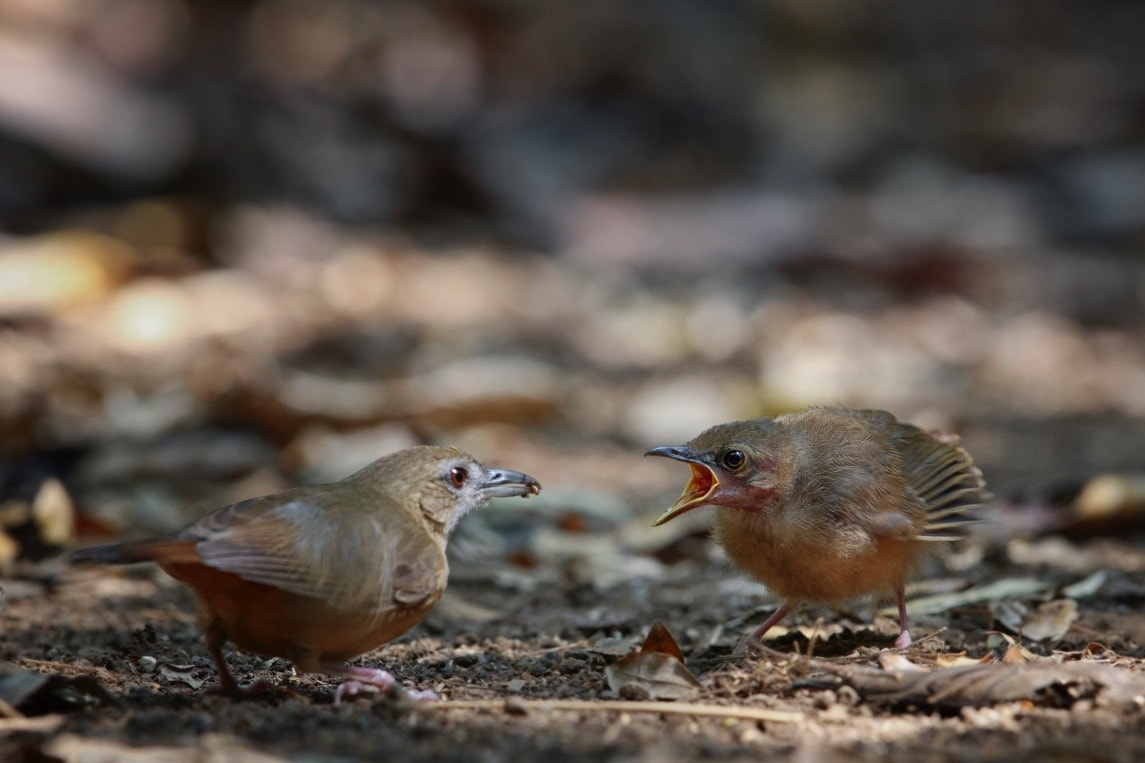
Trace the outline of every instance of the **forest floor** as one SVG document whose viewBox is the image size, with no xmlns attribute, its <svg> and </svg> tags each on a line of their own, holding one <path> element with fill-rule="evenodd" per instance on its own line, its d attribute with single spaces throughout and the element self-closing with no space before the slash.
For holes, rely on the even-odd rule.
<svg viewBox="0 0 1145 763">
<path fill-rule="evenodd" d="M 1060 306 L 1044 281 L 1057 271 L 1053 259 L 958 266 L 956 274 L 975 274 L 951 292 L 927 270 L 855 272 L 829 279 L 801 269 L 686 276 L 593 273 L 557 258 L 466 250 L 424 254 L 383 241 L 341 237 L 296 215 L 257 229 L 274 240 L 239 243 L 229 266 L 185 260 L 162 271 L 97 279 L 83 309 L 45 306 L 48 316 L 3 325 L 0 414 L 10 458 L 0 479 L 7 497 L 28 497 L 57 477 L 70 495 L 79 532 L 65 546 L 171 531 L 211 507 L 301 482 L 337 478 L 388 450 L 421 441 L 456 444 L 491 464 L 532 473 L 546 486 L 537 498 L 496 502 L 465 520 L 452 545 L 447 595 L 419 627 L 355 663 L 390 669 L 407 688 L 432 689 L 438 702 L 367 693 L 334 705 L 335 678 L 297 673 L 284 660 L 227 652 L 239 680 L 266 679 L 273 690 L 238 702 L 209 692 L 216 682 L 191 593 L 154 568 L 79 569 L 15 543 L 0 546 L 0 759 L 16 761 L 459 760 L 637 761 L 686 760 L 1106 760 L 1145 760 L 1145 537 L 1140 482 L 1145 351 L 1126 303 Z M 680 443 L 713 423 L 830 401 L 889 409 L 907 420 L 958 432 L 997 496 L 977 536 L 923 568 L 910 591 L 915 645 L 897 653 L 895 614 L 868 602 L 800 608 L 769 634 L 764 653 L 735 660 L 732 648 L 777 605 L 760 585 L 736 572 L 707 537 L 703 510 L 656 529 L 650 523 L 678 495 L 687 474 L 679 464 L 640 456 L 650 446 Z M 68 238 L 101 271 L 103 239 Z M 660 622 L 682 650 L 642 643 Z M 1103 473 L 1114 481 L 1104 497 L 1085 493 Z M 1124 281 L 1140 280 L 1140 264 L 1126 260 Z M 2 515 L 3 538 L 27 539 Z M 243 258 L 244 251 L 273 252 L 274 261 Z"/>
</svg>

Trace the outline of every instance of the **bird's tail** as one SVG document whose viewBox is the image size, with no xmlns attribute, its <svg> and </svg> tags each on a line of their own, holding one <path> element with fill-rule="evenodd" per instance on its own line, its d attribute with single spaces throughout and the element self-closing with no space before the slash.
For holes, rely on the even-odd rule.
<svg viewBox="0 0 1145 763">
<path fill-rule="evenodd" d="M 198 562 L 199 558 L 195 550 L 193 541 L 179 540 L 168 538 L 151 539 L 95 546 L 75 551 L 70 558 L 73 563 L 95 563 L 109 565 L 121 565 L 152 561 L 173 562 L 185 561 L 190 562 Z"/>
</svg>

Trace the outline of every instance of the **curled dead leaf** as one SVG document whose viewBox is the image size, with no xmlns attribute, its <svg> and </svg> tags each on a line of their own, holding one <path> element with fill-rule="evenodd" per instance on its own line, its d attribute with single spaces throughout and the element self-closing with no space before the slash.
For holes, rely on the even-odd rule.
<svg viewBox="0 0 1145 763">
<path fill-rule="evenodd" d="M 684 656 L 677 642 L 663 622 L 657 621 L 652 627 L 641 648 L 640 652 L 651 652 L 664 654 L 672 656 L 682 662 L 684 661 Z"/>
<path fill-rule="evenodd" d="M 993 656 L 989 655 L 979 658 L 974 658 L 967 656 L 965 652 L 960 652 L 956 653 L 944 653 L 936 655 L 935 660 L 936 666 L 942 668 L 956 667 L 972 665 L 986 664 L 993 661 Z"/>
<path fill-rule="evenodd" d="M 881 652 L 878 657 L 878 663 L 883 670 L 892 671 L 922 671 L 927 669 L 913 662 L 904 654 L 896 652 Z"/>
<path fill-rule="evenodd" d="M 1027 619 L 1023 625 L 1022 635 L 1035 642 L 1056 641 L 1065 636 L 1071 626 L 1078 616 L 1078 608 L 1076 602 L 1070 599 L 1059 599 L 1041 604 L 1033 614 Z"/>
<path fill-rule="evenodd" d="M 1074 522 L 1065 530 L 1086 531 L 1107 531 L 1120 527 L 1140 526 L 1145 520 L 1145 475 L 1107 473 L 1097 475 L 1084 485 L 1074 502 Z"/>
<path fill-rule="evenodd" d="M 650 699 L 666 699 L 670 700 L 687 699 L 695 695 L 703 686 L 684 664 L 682 651 L 667 627 L 658 621 L 653 625 L 640 649 L 623 657 L 606 668 L 606 679 L 610 688 L 619 694 L 623 691 L 643 693 Z"/>
<path fill-rule="evenodd" d="M 626 689 L 635 688 L 644 692 L 649 699 L 676 700 L 693 698 L 702 688 L 702 684 L 676 657 L 662 653 L 641 651 L 629 655 L 606 667 L 605 675 L 609 688 L 618 693 Z"/>
<path fill-rule="evenodd" d="M 1028 606 L 1019 601 L 997 602 L 991 605 L 991 612 L 995 620 L 1008 630 L 1034 642 L 1056 641 L 1062 639 L 1078 616 L 1077 603 L 1071 599 L 1058 599 L 1041 604 L 1031 612 Z"/>
<path fill-rule="evenodd" d="M 205 683 L 204 679 L 195 678 L 194 673 L 195 667 L 192 665 L 182 665 L 164 664 L 159 667 L 159 672 L 160 676 L 169 681 L 184 684 L 194 690 L 198 690 Z"/>
<path fill-rule="evenodd" d="M 1091 700 L 1100 705 L 1138 707 L 1145 696 L 1145 675 L 1090 662 L 1057 663 L 1043 660 L 1009 665 L 995 664 L 948 668 L 926 672 L 914 671 L 891 672 L 849 666 L 836 668 L 865 700 L 892 705 L 910 704 L 948 708 L 984 706 L 998 703 L 1027 701 L 1037 706 L 1068 707 L 1081 700 Z"/>
</svg>

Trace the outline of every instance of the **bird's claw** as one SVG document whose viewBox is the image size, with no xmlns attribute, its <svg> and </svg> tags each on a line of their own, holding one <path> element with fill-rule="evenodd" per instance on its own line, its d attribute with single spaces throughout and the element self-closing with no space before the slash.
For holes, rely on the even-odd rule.
<svg viewBox="0 0 1145 763">
<path fill-rule="evenodd" d="M 762 653 L 764 650 L 764 646 L 761 641 L 749 633 L 742 638 L 732 652 L 732 659 L 740 659 Z"/>
<path fill-rule="evenodd" d="M 392 692 L 415 701 L 429 701 L 441 699 L 433 690 L 408 690 L 403 688 L 392 674 L 384 670 L 373 668 L 354 667 L 350 669 L 349 678 L 336 688 L 334 700 L 334 704 L 341 704 L 345 697 L 365 693 L 379 693 Z"/>
<path fill-rule="evenodd" d="M 334 697 L 334 705 L 340 705 L 346 696 L 367 693 L 379 693 L 383 689 L 377 685 L 364 683 L 355 679 L 351 679 L 341 683 L 336 689 Z"/>
</svg>

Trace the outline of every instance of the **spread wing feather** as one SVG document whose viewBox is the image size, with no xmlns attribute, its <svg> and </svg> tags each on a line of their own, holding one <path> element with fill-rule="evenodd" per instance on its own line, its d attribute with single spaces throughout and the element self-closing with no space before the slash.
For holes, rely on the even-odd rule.
<svg viewBox="0 0 1145 763">
<path fill-rule="evenodd" d="M 897 423 L 893 438 L 897 450 L 902 458 L 904 475 L 908 486 L 922 501 L 926 508 L 926 525 L 917 540 L 930 541 L 950 541 L 961 537 L 966 526 L 979 520 L 973 512 L 983 507 L 989 498 L 980 470 L 974 465 L 970 456 L 953 438 L 937 437 L 909 424 Z"/>
</svg>

